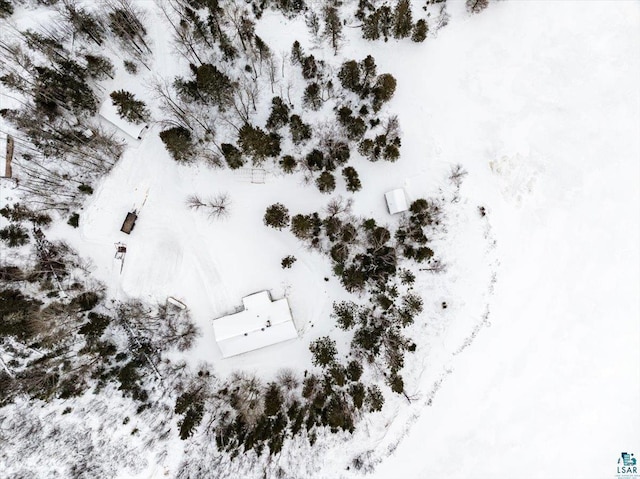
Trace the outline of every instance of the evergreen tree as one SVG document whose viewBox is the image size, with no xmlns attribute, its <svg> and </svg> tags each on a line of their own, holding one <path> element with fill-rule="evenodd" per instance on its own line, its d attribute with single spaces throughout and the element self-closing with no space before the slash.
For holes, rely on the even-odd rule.
<svg viewBox="0 0 640 479">
<path fill-rule="evenodd" d="M 393 392 L 400 394 L 404 392 L 404 384 L 402 376 L 398 374 L 393 374 L 389 377 L 388 381 L 391 388 Z"/>
<path fill-rule="evenodd" d="M 363 85 L 366 87 L 366 91 L 363 93 L 369 94 L 369 91 L 371 83 L 376 76 L 377 68 L 375 60 L 371 55 L 367 55 L 359 64 L 361 70 L 362 78 Z"/>
<path fill-rule="evenodd" d="M 370 40 L 377 40 L 381 37 L 380 26 L 380 12 L 376 10 L 365 18 L 363 22 L 362 27 L 363 38 Z"/>
<path fill-rule="evenodd" d="M 357 305 L 351 301 L 342 301 L 339 303 L 333 303 L 333 314 L 339 327 L 344 330 L 349 330 L 356 324 L 358 309 Z"/>
<path fill-rule="evenodd" d="M 124 70 L 133 75 L 137 74 L 138 70 L 138 65 L 134 62 L 128 60 L 124 60 L 123 62 Z"/>
<path fill-rule="evenodd" d="M 13 14 L 14 10 L 13 6 L 9 0 L 0 0 L 0 18 L 7 18 Z"/>
<path fill-rule="evenodd" d="M 102 45 L 105 38 L 105 28 L 100 18 L 95 16 L 71 2 L 65 2 L 64 5 L 63 14 L 69 23 L 73 26 L 74 32 L 93 41 L 98 45 Z"/>
<path fill-rule="evenodd" d="M 318 68 L 317 63 L 313 55 L 308 55 L 310 56 L 303 57 L 301 62 L 302 74 L 304 79 L 308 80 L 316 78 L 318 74 Z"/>
<path fill-rule="evenodd" d="M 359 292 L 364 289 L 367 278 L 367 276 L 365 272 L 361 270 L 357 265 L 351 265 L 344 269 L 340 278 L 344 288 L 349 292 Z"/>
<path fill-rule="evenodd" d="M 293 143 L 297 145 L 311 138 L 311 129 L 309 125 L 303 122 L 300 116 L 296 115 L 291 115 L 289 125 Z"/>
<path fill-rule="evenodd" d="M 309 347 L 312 354 L 312 363 L 317 366 L 325 367 L 333 363 L 337 354 L 336 342 L 328 336 L 324 336 L 312 342 Z"/>
<path fill-rule="evenodd" d="M 387 161 L 394 162 L 398 160 L 400 156 L 400 153 L 398 147 L 393 143 L 385 145 L 385 146 L 383 150 L 383 158 Z"/>
<path fill-rule="evenodd" d="M 363 156 L 367 157 L 371 161 L 378 161 L 380 153 L 380 148 L 376 145 L 374 141 L 368 138 L 361 141 L 358 147 L 358 152 Z"/>
<path fill-rule="evenodd" d="M 228 166 L 232 169 L 238 169 L 244 165 L 244 161 L 242 157 L 242 152 L 238 148 L 231 144 L 224 143 L 220 146 Z"/>
<path fill-rule="evenodd" d="M 411 37 L 412 41 L 417 42 L 422 42 L 426 39 L 428 31 L 428 26 L 427 22 L 423 19 L 419 19 L 415 24 L 413 28 L 412 36 Z"/>
<path fill-rule="evenodd" d="M 359 141 L 363 137 L 366 132 L 367 128 L 365 121 L 361 118 L 357 117 L 351 117 L 346 127 L 346 133 L 349 140 L 354 141 Z"/>
<path fill-rule="evenodd" d="M 290 269 L 295 262 L 298 261 L 296 257 L 292 255 L 287 255 L 289 256 L 284 257 L 281 262 L 281 265 L 283 269 Z"/>
<path fill-rule="evenodd" d="M 335 178 L 330 172 L 324 170 L 316 180 L 316 185 L 322 193 L 328 194 L 335 190 L 336 185 Z"/>
<path fill-rule="evenodd" d="M 195 430 L 202 420 L 204 413 L 204 402 L 200 391 L 188 391 L 182 394 L 177 398 L 174 413 L 184 416 L 178 422 L 180 438 L 185 440 L 192 436 Z"/>
<path fill-rule="evenodd" d="M 366 403 L 370 412 L 375 412 L 381 410 L 384 404 L 384 397 L 381 391 L 377 385 L 372 385 L 367 388 L 367 392 Z"/>
<path fill-rule="evenodd" d="M 390 74 L 382 74 L 377 77 L 377 79 L 372 91 L 373 95 L 373 102 L 372 104 L 374 111 L 379 111 L 383 103 L 387 102 L 392 98 L 396 88 L 397 83 L 394 77 Z"/>
<path fill-rule="evenodd" d="M 165 146 L 168 151 L 175 160 L 180 162 L 189 160 L 193 155 L 193 146 L 191 134 L 189 130 L 180 126 L 176 126 L 163 131 L 159 135 Z"/>
<path fill-rule="evenodd" d="M 379 20 L 380 32 L 383 37 L 385 41 L 387 41 L 391 31 L 393 23 L 393 16 L 391 8 L 387 5 L 383 5 L 378 9 L 379 15 Z"/>
<path fill-rule="evenodd" d="M 24 245 L 29 242 L 29 236 L 27 230 L 19 225 L 15 224 L 10 224 L 0 230 L 0 239 L 6 242 L 9 247 L 16 247 Z"/>
<path fill-rule="evenodd" d="M 366 391 L 364 385 L 360 383 L 356 383 L 351 385 L 349 389 L 349 393 L 352 398 L 355 409 L 360 409 L 363 405 L 366 395 Z"/>
<path fill-rule="evenodd" d="M 433 257 L 434 253 L 430 248 L 425 246 L 421 246 L 415 250 L 415 253 L 414 258 L 417 262 L 421 263 L 421 262 L 429 260 Z"/>
<path fill-rule="evenodd" d="M 34 100 L 38 109 L 49 116 L 56 115 L 58 107 L 65 107 L 79 115 L 86 113 L 93 115 L 97 110 L 97 101 L 93 92 L 86 82 L 87 71 L 74 61 L 70 60 L 61 60 L 54 68 L 44 67 L 35 67 L 36 78 L 35 79 Z"/>
<path fill-rule="evenodd" d="M 297 162 L 295 158 L 290 155 L 286 155 L 281 158 L 280 162 L 279 162 L 281 167 L 285 173 L 293 173 L 295 170 L 297 166 Z"/>
<path fill-rule="evenodd" d="M 394 38 L 399 39 L 408 37 L 411 33 L 412 27 L 412 17 L 410 0 L 399 0 L 393 12 L 393 34 Z"/>
<path fill-rule="evenodd" d="M 314 224 L 313 219 L 311 215 L 306 215 L 298 214 L 293 217 L 291 221 L 291 231 L 298 239 L 303 240 L 309 239 L 313 236 Z"/>
<path fill-rule="evenodd" d="M 342 364 L 338 363 L 334 363 L 329 370 L 330 380 L 336 385 L 341 387 L 346 384 L 346 368 Z"/>
<path fill-rule="evenodd" d="M 336 214 L 330 213 L 328 217 L 324 218 L 322 225 L 324 226 L 325 232 L 330 241 L 334 242 L 336 241 L 341 230 L 342 225 L 342 221 L 340 217 Z M 328 209 L 332 209 L 334 204 L 337 204 L 334 200 L 329 207 L 328 205 Z"/>
<path fill-rule="evenodd" d="M 304 53 L 300 45 L 299 41 L 295 40 L 292 46 L 291 55 L 291 63 L 294 65 L 300 63 L 301 65 L 304 54 Z"/>
<path fill-rule="evenodd" d="M 285 125 L 289 122 L 289 111 L 290 109 L 288 105 L 286 105 L 280 97 L 273 97 L 272 102 L 271 111 L 268 119 L 266 123 L 266 128 L 270 130 L 276 130 Z"/>
<path fill-rule="evenodd" d="M 330 427 L 332 432 L 338 432 L 339 429 L 352 432 L 354 428 L 353 422 L 352 411 L 341 397 L 336 395 L 332 395 L 329 401 L 326 409 L 327 413 L 326 417 L 327 421 L 326 425 Z"/>
<path fill-rule="evenodd" d="M 73 227 L 74 228 L 78 228 L 79 224 L 79 214 L 77 213 L 72 213 L 67 222 L 67 224 Z"/>
<path fill-rule="evenodd" d="M 270 383 L 265 392 L 264 397 L 264 414 L 268 417 L 272 417 L 277 415 L 280 411 L 283 405 L 283 397 L 279 386 L 275 383 Z"/>
<path fill-rule="evenodd" d="M 288 16 L 290 18 L 294 17 L 301 12 L 305 10 L 306 6 L 304 0 L 275 0 L 275 6 Z"/>
<path fill-rule="evenodd" d="M 238 144 L 245 155 L 252 157 L 254 165 L 259 165 L 268 157 L 277 157 L 280 153 L 280 136 L 275 133 L 266 134 L 262 129 L 245 123 L 239 132 L 238 139 Z"/>
<path fill-rule="evenodd" d="M 312 109 L 313 110 L 318 110 L 322 106 L 321 89 L 318 83 L 315 82 L 308 85 L 305 89 L 303 97 L 303 105 Z"/>
<path fill-rule="evenodd" d="M 100 338 L 111 321 L 111 317 L 93 312 L 88 313 L 88 322 L 83 325 L 78 331 L 81 334 L 85 336 L 88 342 L 95 341 Z"/>
<path fill-rule="evenodd" d="M 196 81 L 197 87 L 202 96 L 208 99 L 220 107 L 223 108 L 230 103 L 234 88 L 230 78 L 213 65 L 209 64 L 203 64 L 197 68 L 196 75 Z"/>
<path fill-rule="evenodd" d="M 325 166 L 325 160 L 323 152 L 317 149 L 313 149 L 312 151 L 308 153 L 306 157 L 306 161 L 307 165 L 311 170 L 318 171 L 322 170 Z"/>
<path fill-rule="evenodd" d="M 360 378 L 363 372 L 363 368 L 360 362 L 356 360 L 353 360 L 348 363 L 346 370 L 347 377 L 350 381 L 357 382 Z"/>
<path fill-rule="evenodd" d="M 360 68 L 358 64 L 355 60 L 350 60 L 343 63 L 338 74 L 339 79 L 343 88 L 354 92 L 360 94 L 362 90 L 362 85 L 360 75 Z"/>
<path fill-rule="evenodd" d="M 323 10 L 323 16 L 325 24 L 324 35 L 329 41 L 334 51 L 334 54 L 337 54 L 339 44 L 342 38 L 342 23 L 337 10 L 334 6 L 328 5 Z"/>
<path fill-rule="evenodd" d="M 38 330 L 38 323 L 42 321 L 37 314 L 42 304 L 39 300 L 23 295 L 18 289 L 2 289 L 0 292 L 0 338 L 8 337 L 15 337 L 22 341 L 28 340 L 37 334 Z"/>
<path fill-rule="evenodd" d="M 115 74 L 113 63 L 106 57 L 94 55 L 84 55 L 87 65 L 86 69 L 89 76 L 97 80 L 103 80 L 108 77 L 113 79 Z"/>
<path fill-rule="evenodd" d="M 361 190 L 361 183 L 359 179 L 359 176 L 355 168 L 348 166 L 350 167 L 346 167 L 342 170 L 342 174 L 347 184 L 347 190 L 351 192 L 355 192 Z"/>
<path fill-rule="evenodd" d="M 110 95 L 113 105 L 116 106 L 118 114 L 121 118 L 133 123 L 138 124 L 149 121 L 150 114 L 144 102 L 135 99 L 135 95 L 130 92 L 123 90 L 119 90 L 111 93 Z"/>
<path fill-rule="evenodd" d="M 272 227 L 279 230 L 289 225 L 290 219 L 288 210 L 282 203 L 277 203 L 272 205 L 267 208 L 264 217 L 264 221 L 265 225 Z"/>
</svg>

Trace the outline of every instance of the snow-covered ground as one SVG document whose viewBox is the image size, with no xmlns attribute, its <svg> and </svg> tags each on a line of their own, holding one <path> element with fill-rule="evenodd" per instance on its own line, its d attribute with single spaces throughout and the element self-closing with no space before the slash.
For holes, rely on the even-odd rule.
<svg viewBox="0 0 640 479">
<path fill-rule="evenodd" d="M 378 467 L 375 478 L 502 478 L 615 477 L 621 452 L 640 453 L 640 232 L 640 2 L 573 2 L 494 2 L 483 15 L 453 22 L 414 59 L 411 70 L 400 69 L 403 62 L 391 45 L 386 56 L 378 51 L 375 58 L 396 76 L 401 86 L 395 103 L 405 131 L 404 147 L 420 141 L 435 145 L 442 160 L 460 161 L 470 173 L 462 187 L 463 196 L 486 206 L 500 263 L 490 309 L 490 324 L 452 364 L 453 371 L 392 456 Z M 417 111 L 415 124 L 407 121 L 412 110 Z"/>
<path fill-rule="evenodd" d="M 412 403 L 390 393 L 384 412 L 367 416 L 352 438 L 346 434 L 324 442 L 315 450 L 289 448 L 278 460 L 291 472 L 302 456 L 306 466 L 295 477 L 362 477 L 346 468 L 355 454 L 366 453 L 378 465 L 373 478 L 614 477 L 621 451 L 640 453 L 640 87 L 640 2 L 494 1 L 481 15 L 467 16 L 463 2 L 450 2 L 451 24 L 421 45 L 408 41 L 366 42 L 356 29 L 348 29 L 338 58 L 326 47 L 313 49 L 301 17 L 291 21 L 267 10 L 256 30 L 276 52 L 288 51 L 297 38 L 308 51 L 336 66 L 344 59 L 374 55 L 380 72 L 391 72 L 399 85 L 388 111 L 398 114 L 402 130 L 402 159 L 396 164 L 353 159 L 365 188 L 349 196 L 339 178 L 339 191 L 354 199 L 353 211 L 392 225 L 382 195 L 391 188 L 403 187 L 411 200 L 451 190 L 446 178 L 452 165 L 461 164 L 467 171 L 458 202 L 448 207 L 447 232 L 434 242 L 449 268 L 445 275 L 420 274 L 417 283 L 425 300 L 425 313 L 411 330 L 419 344 L 403 372 Z M 252 371 L 267 380 L 281 367 L 310 368 L 309 341 L 323 334 L 339 335 L 329 316 L 331 302 L 347 296 L 331 273 L 328 259 L 303 247 L 290 233 L 266 228 L 261 221 L 266 207 L 276 201 L 288 205 L 293 214 L 319 211 L 329 199 L 296 175 L 286 176 L 269 167 L 263 184 L 253 184 L 250 171 L 214 170 L 203 165 L 178 165 L 169 157 L 158 137 L 159 125 L 154 125 L 141 142 L 132 142 L 118 165 L 98 186 L 81 212 L 79 229 L 57 223 L 49 235 L 64 239 L 95 263 L 94 274 L 106 284 L 112 297 L 164 302 L 169 295 L 184 301 L 203 334 L 186 357 L 191 363 L 210 362 L 221 376 L 237 368 Z M 243 296 L 266 288 L 277 299 L 287 294 L 301 339 L 223 361 L 215 342 L 211 320 L 239 308 Z M 155 55 L 154 72 L 140 82 L 122 73 L 106 90 L 125 87 L 152 103 L 146 83 L 155 75 L 170 76 L 187 72 L 174 58 L 160 13 L 148 4 Z M 218 222 L 185 207 L 186 196 L 195 193 L 205 197 L 227 192 L 231 200 L 229 217 Z M 136 477 L 157 478 L 176 473 L 183 443 L 176 439 L 163 461 L 150 450 L 147 469 Z M 135 230 L 129 237 L 119 231 L 126 213 L 139 209 Z M 128 251 L 123 270 L 113 259 L 115 242 L 126 241 Z M 290 270 L 281 269 L 280 260 L 291 253 L 299 259 Z M 347 352 L 346 342 L 337 337 L 341 353 Z"/>
</svg>

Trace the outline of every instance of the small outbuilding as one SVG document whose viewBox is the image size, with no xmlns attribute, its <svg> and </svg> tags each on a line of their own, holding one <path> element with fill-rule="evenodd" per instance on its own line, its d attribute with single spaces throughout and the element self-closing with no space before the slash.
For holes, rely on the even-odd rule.
<svg viewBox="0 0 640 479">
<path fill-rule="evenodd" d="M 140 140 L 149 128 L 148 124 L 134 124 L 120 117 L 117 110 L 117 107 L 113 105 L 109 98 L 100 106 L 99 115 L 104 121 L 117 128 L 124 133 L 135 139 Z"/>
<path fill-rule="evenodd" d="M 245 310 L 213 320 L 213 327 L 216 340 L 224 358 L 226 358 L 269 346 L 298 337 L 287 299 L 272 301 L 268 291 L 264 291 L 242 298 L 244 309 Z"/>
<path fill-rule="evenodd" d="M 137 214 L 134 212 L 129 212 L 126 217 L 124 221 L 120 231 L 121 231 L 127 234 L 130 234 L 134 227 L 137 219 Z"/>
<path fill-rule="evenodd" d="M 14 151 L 14 140 L 12 136 L 7 134 L 0 137 L 0 170 L 3 174 L 2 173 L 2 177 L 7 178 L 12 178 L 12 162 Z"/>
<path fill-rule="evenodd" d="M 385 197 L 387 205 L 388 210 L 391 215 L 395 214 L 409 210 L 406 197 L 403 189 L 395 189 L 385 193 Z"/>
</svg>

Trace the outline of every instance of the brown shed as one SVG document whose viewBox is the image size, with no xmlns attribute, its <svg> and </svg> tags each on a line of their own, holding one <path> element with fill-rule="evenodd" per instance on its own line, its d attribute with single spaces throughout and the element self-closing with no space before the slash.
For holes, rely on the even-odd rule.
<svg viewBox="0 0 640 479">
<path fill-rule="evenodd" d="M 11 135 L 6 135 L 6 152 L 4 164 L 5 165 L 4 172 L 4 178 L 12 178 L 12 161 L 14 153 L 14 140 Z M 1 154 L 5 152 L 0 152 Z M 1 165 L 1 159 L 0 162 Z"/>
<path fill-rule="evenodd" d="M 133 230 L 137 218 L 137 214 L 134 212 L 129 212 L 127 215 L 121 228 L 121 231 L 127 234 L 131 234 L 129 233 Z"/>
</svg>

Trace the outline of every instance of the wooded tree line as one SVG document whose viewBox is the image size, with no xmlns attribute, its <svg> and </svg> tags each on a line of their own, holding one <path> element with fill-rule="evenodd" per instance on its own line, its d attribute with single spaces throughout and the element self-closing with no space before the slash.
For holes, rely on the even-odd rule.
<svg viewBox="0 0 640 479">
<path fill-rule="evenodd" d="M 82 185 L 89 185 L 110 170 L 122 152 L 123 145 L 95 124 L 94 119 L 98 107 L 100 91 L 99 81 L 114 75 L 114 66 L 110 60 L 99 54 L 92 53 L 90 48 L 71 51 L 67 46 L 73 37 L 97 48 L 103 45 L 110 34 L 124 36 L 124 26 L 129 25 L 129 39 L 143 34 L 135 13 L 130 4 L 123 0 L 108 3 L 103 17 L 80 7 L 73 1 L 62 1 L 58 21 L 35 30 L 15 31 L 0 40 L 0 54 L 3 60 L 0 81 L 6 87 L 14 91 L 21 106 L 13 109 L 5 109 L 0 112 L 17 130 L 12 133 L 18 146 L 15 163 L 21 180 L 19 186 L 33 202 L 43 208 L 68 212 L 78 207 L 90 190 Z M 123 115 L 133 117 L 130 101 L 123 109 Z"/>
<path fill-rule="evenodd" d="M 167 4 L 165 14 L 172 23 L 177 47 L 190 62 L 190 76 L 176 77 L 172 84 L 157 85 L 156 90 L 173 122 L 160 135 L 168 151 L 177 161 L 190 161 L 204 156 L 210 164 L 236 169 L 248 166 L 261 167 L 274 161 L 287 174 L 300 170 L 322 193 L 331 193 L 337 186 L 334 170 L 340 167 L 348 192 L 358 191 L 362 186 L 356 168 L 347 164 L 354 150 L 373 161 L 380 159 L 394 161 L 399 157 L 400 138 L 397 117 L 382 124 L 375 116 L 395 92 L 396 82 L 391 74 L 377 74 L 375 60 L 370 56 L 358 63 L 354 60 L 345 62 L 337 74 L 331 71 L 324 62 L 305 52 L 296 40 L 287 59 L 274 53 L 255 32 L 255 21 L 266 7 L 290 9 L 284 4 L 267 3 L 256 10 L 220 2 L 184 2 L 174 1 Z M 270 85 L 272 93 L 287 80 L 286 75 L 301 75 L 304 82 L 302 98 L 297 101 L 289 94 L 272 96 L 269 114 L 263 127 L 253 120 L 264 95 L 265 85 Z M 336 122 L 328 128 L 317 128 L 305 119 L 304 111 L 321 109 L 328 101 L 335 105 Z M 311 9 L 307 13 L 307 23 L 316 23 L 319 33 L 325 24 L 330 25 L 332 16 L 339 16 L 337 8 L 330 5 L 314 20 Z M 216 122 L 229 126 L 229 131 L 236 132 L 235 138 L 215 129 Z M 290 139 L 293 150 L 284 151 L 285 139 Z M 364 137 L 368 130 L 381 130 L 371 137 Z M 238 63 L 246 65 L 243 70 L 233 67 Z"/>
<path fill-rule="evenodd" d="M 0 404 L 4 404 L 20 394 L 44 400 L 78 396 L 94 385 L 99 389 L 115 382 L 124 393 L 143 403 L 148 396 L 146 389 L 154 385 L 147 375 L 155 373 L 163 351 L 173 348 L 180 350 L 188 349 L 199 332 L 185 313 L 166 306 L 150 307 L 134 301 L 106 307 L 103 286 L 91 279 L 80 258 L 65 243 L 48 241 L 43 230 L 50 222 L 50 218 L 20 204 L 1 209 L 0 213 L 25 233 L 29 231 L 25 226 L 30 223 L 32 231 L 27 234 L 31 241 L 33 261 L 24 267 L 5 263 L 0 266 L 0 342 L 14 358 L 0 374 L 2 382 Z M 42 292 L 33 294 L 33 286 L 38 286 Z M 122 336 L 128 338 L 124 344 L 121 340 Z M 62 284 L 66 285 L 63 295 Z"/>
<path fill-rule="evenodd" d="M 425 19 L 420 19 L 413 23 L 412 6 L 410 0 L 399 0 L 393 8 L 386 3 L 376 8 L 373 3 L 366 0 L 360 0 L 358 6 L 356 16 L 362 23 L 362 32 L 363 38 L 370 40 L 377 40 L 382 38 L 385 42 L 391 37 L 397 39 L 401 39 L 410 37 L 415 42 L 421 42 L 426 39 L 428 32 L 428 25 Z"/>
<path fill-rule="evenodd" d="M 428 0 L 421 10 L 428 12 L 425 18 L 421 18 L 414 22 L 413 10 L 411 0 L 399 0 L 390 4 L 385 2 L 381 5 L 375 1 L 365 0 L 359 0 L 355 16 L 361 23 L 362 37 L 371 41 L 382 39 L 386 42 L 390 38 L 399 39 L 410 38 L 414 42 L 420 43 L 426 39 L 431 27 L 435 32 L 448 24 L 447 0 Z M 490 0 L 466 0 L 467 11 L 472 14 L 478 14 L 488 6 Z M 430 9 L 431 4 L 439 7 L 438 16 L 429 22 Z"/>
<path fill-rule="evenodd" d="M 393 233 L 387 227 L 378 225 L 374 219 L 357 218 L 351 214 L 349 203 L 338 199 L 330 201 L 323 216 L 317 213 L 290 215 L 285 205 L 275 203 L 266 209 L 264 219 L 265 225 L 279 229 L 289 228 L 292 233 L 311 248 L 320 250 L 332 259 L 334 273 L 347 291 L 369 297 L 374 306 L 362 306 L 352 302 L 335 303 L 333 317 L 341 329 L 354 331 L 350 354 L 383 374 L 392 391 L 404 394 L 404 383 L 400 373 L 403 366 L 405 353 L 414 351 L 416 347 L 402 332 L 422 310 L 422 299 L 411 291 L 415 276 L 409 269 L 399 269 L 401 257 L 426 266 L 426 270 L 441 272 L 443 268 L 430 246 L 428 235 L 435 234 L 442 226 L 442 207 L 437 200 L 417 199 L 411 205 L 409 211 Z M 337 353 L 328 338 L 310 347 L 317 365 L 325 366 L 333 362 Z"/>
</svg>

